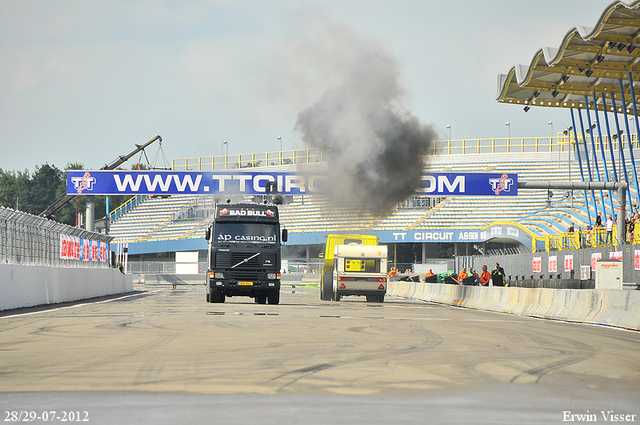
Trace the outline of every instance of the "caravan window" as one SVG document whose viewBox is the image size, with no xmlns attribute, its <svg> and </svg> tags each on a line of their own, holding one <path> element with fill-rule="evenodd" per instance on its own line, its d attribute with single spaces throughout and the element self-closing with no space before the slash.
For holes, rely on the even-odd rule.
<svg viewBox="0 0 640 425">
<path fill-rule="evenodd" d="M 345 239 L 343 244 L 346 245 L 363 245 L 362 240 L 358 239 Z"/>
<path fill-rule="evenodd" d="M 376 259 L 345 258 L 344 263 L 344 272 L 349 272 L 380 273 L 380 260 Z"/>
</svg>

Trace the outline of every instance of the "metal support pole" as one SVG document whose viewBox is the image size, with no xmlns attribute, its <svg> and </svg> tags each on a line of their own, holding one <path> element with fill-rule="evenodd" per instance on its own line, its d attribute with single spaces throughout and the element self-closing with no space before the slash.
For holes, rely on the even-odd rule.
<svg viewBox="0 0 640 425">
<path fill-rule="evenodd" d="M 518 180 L 518 189 L 544 189 L 548 190 L 552 189 L 575 190 L 601 190 L 616 191 L 621 187 L 627 188 L 627 184 L 620 182 L 581 182 L 551 181 L 526 181 Z"/>
<path fill-rule="evenodd" d="M 128 242 L 125 242 L 124 245 L 124 274 L 127 274 L 128 272 Z"/>
<path fill-rule="evenodd" d="M 95 232 L 95 196 L 85 196 L 86 208 L 86 230 L 91 232 Z"/>
<path fill-rule="evenodd" d="M 587 117 L 592 148 L 593 158 L 597 176 L 597 181 L 600 182 L 601 181 L 597 158 L 595 143 L 593 135 L 593 129 L 591 123 L 591 118 L 589 113 L 588 102 L 588 98 L 585 94 L 584 99 L 585 97 L 586 113 Z M 604 196 L 603 192 L 600 189 L 601 206 L 603 213 L 606 215 Z M 581 125 L 583 132 L 583 138 L 584 136 L 584 130 L 581 112 L 580 114 L 581 120 Z M 584 138 L 585 147 L 585 151 L 589 151 L 586 142 L 586 138 Z M 594 205 L 596 205 L 596 212 L 597 210 L 597 206 L 594 199 Z M 587 162 L 589 165 L 589 160 L 587 155 Z M 591 171 L 590 173 L 590 179 L 591 177 Z M 589 169 L 590 172 L 590 166 Z"/>
<path fill-rule="evenodd" d="M 394 246 L 394 268 L 397 269 L 397 243 L 395 243 Z"/>
<path fill-rule="evenodd" d="M 600 190 L 617 191 L 617 238 L 616 245 L 624 244 L 626 239 L 625 213 L 627 184 L 620 182 L 555 182 L 547 181 L 543 182 L 537 181 L 528 182 L 524 181 L 518 181 L 518 189 L 540 189 L 544 190 L 557 189 L 582 190 Z"/>
<path fill-rule="evenodd" d="M 631 134 L 628 122 L 627 111 L 622 80 L 620 78 L 619 82 L 621 93 L 621 100 L 623 108 L 625 122 L 625 126 L 627 134 L 628 140 L 629 152 L 631 161 L 631 165 L 633 170 L 634 181 L 636 189 L 636 196 L 637 204 L 640 205 L 640 187 L 638 184 L 638 175 L 636 170 L 634 153 L 633 152 L 633 147 L 631 139 Z M 633 84 L 630 79 L 630 88 L 632 97 L 633 99 Z M 635 111 L 635 101 L 634 103 L 634 113 Z"/>
<path fill-rule="evenodd" d="M 594 109 L 596 120 L 596 124 L 598 131 L 599 143 L 602 159 L 604 170 L 605 181 L 609 181 L 609 175 L 607 167 L 606 155 L 604 146 L 602 133 L 597 107 L 597 100 L 595 91 L 592 92 L 593 98 Z M 611 214 L 613 215 L 615 214 L 615 210 L 613 202 L 613 196 L 609 193 L 609 203 L 611 210 Z M 606 109 L 605 112 L 606 115 Z"/>
<path fill-rule="evenodd" d="M 625 244 L 626 240 L 626 228 L 625 215 L 626 195 L 627 187 L 621 185 L 618 187 L 617 194 L 617 200 L 618 198 L 617 207 L 617 234 L 616 247 Z"/>
<path fill-rule="evenodd" d="M 638 113 L 636 100 L 635 98 L 633 82 L 632 74 L 629 70 L 628 74 L 629 78 L 630 91 L 631 97 L 634 113 L 635 118 L 636 134 L 639 138 L 640 136 L 640 124 L 638 121 Z"/>
<path fill-rule="evenodd" d="M 106 212 L 105 221 L 105 234 L 109 235 L 110 225 L 110 199 L 107 195 L 105 202 L 106 200 L 105 208 Z"/>
<path fill-rule="evenodd" d="M 579 146 L 577 136 L 577 129 L 575 121 L 574 113 L 573 108 L 570 108 L 571 116 L 574 132 L 574 137 L 576 149 L 577 157 L 579 165 L 582 181 L 583 182 L 585 181 L 583 168 L 581 159 Z M 588 198 L 586 190 L 583 190 L 588 220 L 588 225 L 591 226 L 592 224 L 591 216 L 589 206 Z"/>
<path fill-rule="evenodd" d="M 605 94 L 603 92 L 602 96 L 604 115 L 606 124 L 608 139 L 609 148 L 613 167 L 612 166 L 614 177 L 614 181 L 618 182 L 619 181 L 617 173 L 617 169 L 613 147 L 612 137 L 611 135 L 606 100 Z"/>
<path fill-rule="evenodd" d="M 620 129 L 617 108 L 615 100 L 615 97 L 612 93 L 612 104 L 614 111 L 615 122 L 618 136 L 618 140 L 621 157 L 622 166 L 624 174 L 624 179 L 627 184 L 628 198 L 631 207 L 632 207 L 631 203 L 631 199 L 630 190 L 628 186 L 628 175 L 626 165 L 626 161 L 624 153 L 624 146 L 622 138 L 622 133 Z"/>
</svg>

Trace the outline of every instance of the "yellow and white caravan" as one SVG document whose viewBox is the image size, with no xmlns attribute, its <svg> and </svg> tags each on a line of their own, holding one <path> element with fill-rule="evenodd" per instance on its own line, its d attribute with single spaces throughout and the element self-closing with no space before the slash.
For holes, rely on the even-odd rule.
<svg viewBox="0 0 640 425">
<path fill-rule="evenodd" d="M 352 295 L 365 295 L 368 302 L 383 302 L 386 292 L 388 280 L 386 272 L 387 266 L 387 246 L 383 245 L 334 245 L 333 295 L 333 299 L 338 302 L 342 297 Z"/>
<path fill-rule="evenodd" d="M 327 238 L 324 252 L 320 254 L 320 258 L 324 258 L 324 265 L 321 273 L 320 296 L 320 300 L 334 300 L 335 298 L 333 287 L 334 257 L 334 247 L 337 245 L 378 245 L 378 237 L 371 235 L 347 234 L 329 234 Z"/>
</svg>

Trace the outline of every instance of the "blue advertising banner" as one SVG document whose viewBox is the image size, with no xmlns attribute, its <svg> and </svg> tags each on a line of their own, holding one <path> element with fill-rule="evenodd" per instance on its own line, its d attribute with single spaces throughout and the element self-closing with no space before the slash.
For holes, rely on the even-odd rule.
<svg viewBox="0 0 640 425">
<path fill-rule="evenodd" d="M 422 230 L 388 230 L 366 231 L 366 234 L 377 236 L 381 243 L 436 243 L 440 242 L 453 243 L 478 243 L 490 241 L 518 242 L 527 247 L 531 247 L 533 234 L 520 224 L 508 222 L 497 222 L 480 229 L 462 228 L 458 229 Z M 158 252 L 203 250 L 207 250 L 207 241 L 203 238 L 138 242 L 129 244 L 129 254 L 141 254 Z M 325 244 L 327 236 L 331 233 L 340 233 L 336 232 L 290 231 L 287 245 Z"/>
<path fill-rule="evenodd" d="M 428 194 L 434 196 L 467 195 L 478 196 L 517 196 L 517 174 L 499 173 L 433 173 L 424 175 L 421 180 L 420 185 L 416 192 L 422 194 Z"/>
<path fill-rule="evenodd" d="M 280 193 L 291 195 L 320 193 L 326 190 L 326 177 L 321 174 L 303 174 L 268 172 L 185 172 L 163 171 L 78 171 L 68 170 L 67 175 L 67 194 L 96 195 L 135 195 L 142 194 L 161 195 L 184 194 L 241 194 L 254 195 L 265 194 L 265 186 L 267 182 L 275 183 Z M 497 173 L 432 173 L 423 175 L 415 194 L 434 196 L 464 195 L 469 196 L 517 196 L 517 174 Z"/>
<path fill-rule="evenodd" d="M 367 231 L 366 234 L 376 235 L 381 243 L 480 243 L 494 240 L 505 241 L 516 241 L 527 247 L 531 247 L 533 234 L 520 224 L 511 222 L 496 222 L 480 229 L 461 228 L 455 229 L 390 230 L 381 230 Z M 289 233 L 288 244 L 293 245 L 324 244 L 328 234 L 337 232 L 293 232 Z"/>
</svg>

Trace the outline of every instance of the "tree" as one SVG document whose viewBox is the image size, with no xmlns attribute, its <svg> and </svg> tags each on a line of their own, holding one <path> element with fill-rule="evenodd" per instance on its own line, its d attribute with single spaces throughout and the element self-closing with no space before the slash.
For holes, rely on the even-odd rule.
<svg viewBox="0 0 640 425">
<path fill-rule="evenodd" d="M 454 244 L 446 243 L 440 243 L 438 246 L 438 257 L 441 258 L 452 258 L 454 253 Z"/>
<path fill-rule="evenodd" d="M 56 212 L 52 218 L 59 222 L 73 226 L 76 226 L 76 202 L 80 199 L 77 198 L 66 204 Z M 83 170 L 85 166 L 81 163 L 67 163 L 61 184 L 56 188 L 56 200 L 62 197 L 66 194 L 66 171 L 71 170 Z M 84 209 L 84 202 L 82 202 L 82 208 L 78 202 L 78 209 Z"/>
<path fill-rule="evenodd" d="M 20 202 L 20 210 L 36 215 L 41 213 L 57 199 L 56 194 L 59 186 L 65 183 L 63 179 L 64 175 L 62 171 L 53 165 L 46 163 L 37 167 L 29 180 L 28 180 L 22 193 L 23 198 Z"/>
<path fill-rule="evenodd" d="M 29 179 L 29 174 L 26 170 L 22 172 L 10 171 L 5 171 L 0 168 L 0 205 L 6 207 L 16 209 L 20 207 L 21 199 L 23 196 L 23 192 Z"/>
<path fill-rule="evenodd" d="M 0 170 L 0 206 L 7 207 L 38 215 L 57 200 L 66 194 L 66 170 L 84 170 L 85 166 L 81 163 L 68 163 L 63 171 L 52 165 L 46 163 L 37 167 L 32 175 L 26 170 L 22 172 Z M 62 223 L 74 226 L 76 225 L 76 210 L 83 213 L 86 208 L 85 197 L 81 196 L 76 198 L 62 207 L 51 218 Z M 106 217 L 106 196 L 95 196 L 95 214 L 97 219 Z M 110 203 L 109 207 L 111 211 L 129 200 L 131 196 L 125 195 L 109 196 Z M 146 170 L 147 166 L 143 164 L 133 164 L 131 170 Z"/>
</svg>

